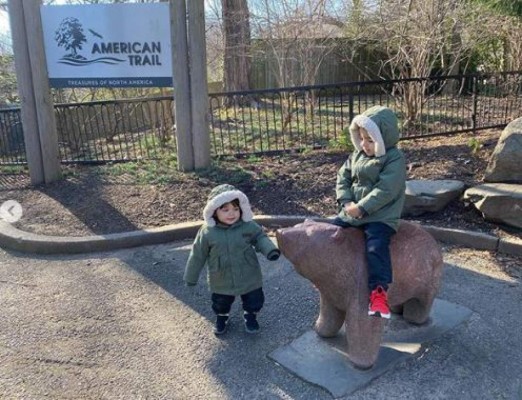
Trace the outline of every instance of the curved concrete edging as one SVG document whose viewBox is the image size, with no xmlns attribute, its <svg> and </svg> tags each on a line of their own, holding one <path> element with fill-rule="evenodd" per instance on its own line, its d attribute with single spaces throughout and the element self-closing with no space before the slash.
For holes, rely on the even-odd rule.
<svg viewBox="0 0 522 400">
<path fill-rule="evenodd" d="M 3 221 L 0 221 L 0 247 L 26 253 L 39 254 L 73 254 L 106 251 L 148 245 L 165 243 L 194 238 L 203 221 L 184 223 L 135 231 L 112 234 L 81 237 L 70 237 L 41 235 L 22 231 Z M 425 225 L 423 226 L 437 241 L 483 250 L 491 250 L 522 257 L 522 240 L 498 238 L 484 233 Z M 266 227 L 277 228 L 292 226 L 303 221 L 308 218 L 320 222 L 327 222 L 331 220 L 327 218 L 313 218 L 301 216 L 267 216 L 262 215 L 254 217 L 255 221 Z"/>
</svg>

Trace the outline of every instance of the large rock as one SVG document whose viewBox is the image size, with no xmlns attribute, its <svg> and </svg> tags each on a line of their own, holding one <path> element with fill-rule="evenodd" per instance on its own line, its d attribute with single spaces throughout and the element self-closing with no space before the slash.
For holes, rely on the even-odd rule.
<svg viewBox="0 0 522 400">
<path fill-rule="evenodd" d="M 490 182 L 522 183 L 522 170 L 521 166 L 522 154 L 522 118 L 518 118 L 507 125 L 502 133 L 491 157 L 485 172 L 484 181 Z"/>
<path fill-rule="evenodd" d="M 347 347 L 347 356 L 354 365 L 360 368 L 370 368 L 377 360 L 385 319 L 368 316 L 369 287 L 364 237 L 362 230 L 355 228 L 344 229 L 332 224 L 306 221 L 293 227 L 277 230 L 276 235 L 279 247 L 288 260 L 292 262 L 297 272 L 312 282 L 320 292 L 320 312 L 314 328 L 320 337 L 333 337 L 345 323 Z M 401 221 L 397 235 L 393 235 L 390 246 L 393 272 L 393 281 L 388 288 L 389 301 L 392 311 L 402 313 L 405 320 L 420 325 L 428 320 L 430 310 L 439 287 L 443 264 L 441 252 L 435 239 L 418 224 Z"/>
<path fill-rule="evenodd" d="M 466 190 L 464 194 L 464 199 L 472 202 L 477 209 L 481 212 L 486 220 L 493 222 L 505 224 L 519 228 L 522 228 L 522 185 L 496 183 L 490 183 L 477 186 Z"/>
<path fill-rule="evenodd" d="M 410 180 L 406 182 L 406 196 L 402 216 L 417 216 L 427 212 L 436 212 L 446 207 L 448 203 L 462 194 L 464 190 L 464 183 L 457 180 Z"/>
</svg>

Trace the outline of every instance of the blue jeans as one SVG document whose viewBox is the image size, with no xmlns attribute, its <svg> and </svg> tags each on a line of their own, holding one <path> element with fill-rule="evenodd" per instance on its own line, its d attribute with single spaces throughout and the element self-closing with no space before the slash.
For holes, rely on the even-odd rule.
<svg viewBox="0 0 522 400">
<path fill-rule="evenodd" d="M 241 295 L 242 305 L 244 310 L 248 313 L 256 313 L 260 311 L 263 306 L 265 300 L 264 295 L 262 288 L 259 288 L 245 294 Z M 222 294 L 212 293 L 211 297 L 212 303 L 212 307 L 213 311 L 217 314 L 228 314 L 235 299 L 235 296 L 231 295 L 226 295 Z"/>
<path fill-rule="evenodd" d="M 371 222 L 358 227 L 363 230 L 365 237 L 366 255 L 368 266 L 368 284 L 370 291 L 374 290 L 376 287 L 381 286 L 387 291 L 389 285 L 392 281 L 392 272 L 390 252 L 389 248 L 391 237 L 395 234 L 395 230 L 383 223 L 379 222 Z M 336 216 L 332 223 L 343 228 L 354 227 Z"/>
</svg>

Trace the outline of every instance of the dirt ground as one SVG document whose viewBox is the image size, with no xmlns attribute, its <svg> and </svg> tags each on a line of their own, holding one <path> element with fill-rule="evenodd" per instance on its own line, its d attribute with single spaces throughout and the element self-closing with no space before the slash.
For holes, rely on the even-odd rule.
<svg viewBox="0 0 522 400">
<path fill-rule="evenodd" d="M 23 205 L 23 218 L 14 225 L 25 231 L 42 234 L 64 236 L 78 236 L 115 233 L 182 222 L 199 220 L 208 194 L 216 184 L 232 183 L 250 197 L 255 214 L 282 215 L 331 216 L 335 213 L 335 186 L 336 172 L 347 157 L 347 152 L 339 150 L 318 150 L 299 154 L 219 160 L 206 170 L 195 173 L 183 173 L 160 166 L 151 170 L 150 164 L 145 175 L 131 165 L 89 166 L 65 167 L 65 180 L 43 186 L 31 186 L 28 174 L 24 171 L 14 174 L 0 173 L 0 203 L 13 198 Z M 403 141 L 399 145 L 406 156 L 408 167 L 408 179 L 459 179 L 469 186 L 480 184 L 490 156 L 502 130 L 481 131 L 474 137 L 468 134 Z M 456 199 L 441 212 L 425 214 L 414 219 L 424 224 L 473 230 L 503 236 L 522 237 L 522 232 L 487 222 L 474 207 Z"/>
</svg>

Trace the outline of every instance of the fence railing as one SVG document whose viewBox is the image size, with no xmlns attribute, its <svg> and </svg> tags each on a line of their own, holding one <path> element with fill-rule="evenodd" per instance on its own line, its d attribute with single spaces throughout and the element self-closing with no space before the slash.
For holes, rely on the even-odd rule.
<svg viewBox="0 0 522 400">
<path fill-rule="evenodd" d="M 341 132 L 347 127 L 354 116 L 377 104 L 389 106 L 398 113 L 404 139 L 467 132 L 503 127 L 516 118 L 522 116 L 522 72 L 508 72 L 499 74 L 465 75 L 368 82 L 355 82 L 338 84 L 240 92 L 209 93 L 209 123 L 212 154 L 216 156 L 259 154 L 322 147 L 339 141 Z M 176 152 L 174 106 L 172 97 L 159 97 L 69 104 L 57 104 L 55 108 L 61 161 L 65 163 L 94 163 L 158 158 L 163 154 Z M 20 113 L 19 109 L 0 110 L 0 164 L 17 164 L 26 162 Z"/>
</svg>

